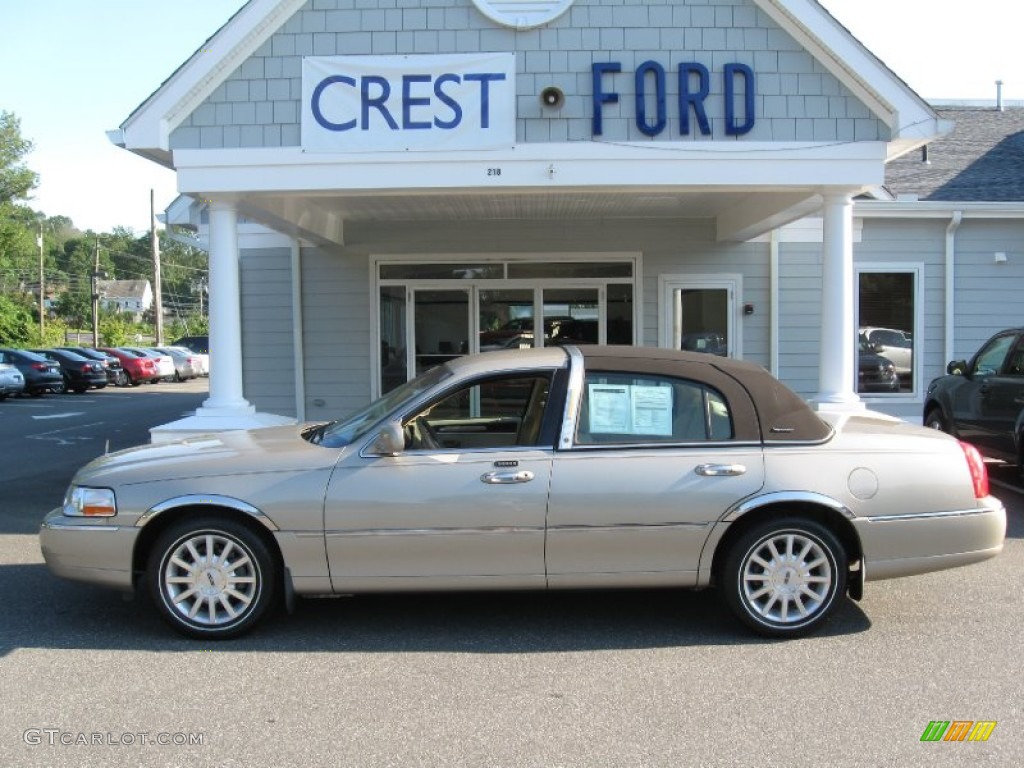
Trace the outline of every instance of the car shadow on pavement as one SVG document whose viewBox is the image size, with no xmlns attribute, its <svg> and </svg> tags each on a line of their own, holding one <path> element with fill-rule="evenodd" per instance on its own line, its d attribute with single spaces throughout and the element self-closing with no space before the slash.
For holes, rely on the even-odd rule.
<svg viewBox="0 0 1024 768">
<path fill-rule="evenodd" d="M 165 625 L 146 596 L 127 601 L 115 592 L 57 579 L 42 564 L 0 565 L 0 604 L 5 606 L 5 623 L 0 629 L 0 658 L 18 648 L 65 649 L 116 649 L 157 651 L 422 653 L 426 652 L 509 654 L 704 646 L 759 645 L 786 642 L 761 638 L 744 630 L 729 614 L 716 591 L 656 590 L 384 595 L 298 600 L 292 616 L 280 609 L 251 634 L 233 641 L 205 642 L 180 637 Z M 846 599 L 831 619 L 813 638 L 863 633 L 871 623 L 856 603 Z"/>
</svg>

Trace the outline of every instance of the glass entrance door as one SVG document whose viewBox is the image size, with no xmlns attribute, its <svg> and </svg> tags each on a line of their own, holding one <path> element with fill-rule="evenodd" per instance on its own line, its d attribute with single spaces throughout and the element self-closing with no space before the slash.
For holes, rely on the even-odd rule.
<svg viewBox="0 0 1024 768">
<path fill-rule="evenodd" d="M 580 344 L 597 344 L 604 336 L 604 318 L 600 308 L 600 296 L 597 288 L 558 288 L 542 290 L 544 327 L 543 344 L 547 346 L 575 343 Z"/>
<path fill-rule="evenodd" d="M 661 303 L 662 310 L 661 345 L 673 349 L 698 352 L 726 357 L 741 357 L 736 320 L 736 297 L 739 293 L 739 276 L 722 275 L 712 278 L 675 276 L 662 278 Z"/>
<path fill-rule="evenodd" d="M 385 393 L 426 370 L 461 355 L 503 349 L 531 348 L 563 344 L 632 344 L 636 342 L 635 262 L 631 256 L 614 259 L 565 259 L 519 258 L 467 261 L 382 261 L 377 267 L 377 321 L 374 355 L 378 360 L 373 395 Z"/>
<path fill-rule="evenodd" d="M 479 332 L 479 351 L 489 351 L 501 349 L 526 348 L 535 346 L 533 336 L 535 308 L 535 291 L 531 289 L 480 289 L 477 293 Z"/>
<path fill-rule="evenodd" d="M 470 293 L 468 289 L 449 290 L 443 289 L 414 290 L 413 309 L 410 319 L 413 325 L 412 336 L 415 340 L 415 369 L 416 375 L 456 357 L 470 352 L 470 320 L 469 315 Z"/>
</svg>

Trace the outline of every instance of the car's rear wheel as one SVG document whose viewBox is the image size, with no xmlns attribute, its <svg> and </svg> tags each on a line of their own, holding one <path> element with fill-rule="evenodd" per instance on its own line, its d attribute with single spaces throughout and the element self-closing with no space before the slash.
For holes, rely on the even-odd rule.
<svg viewBox="0 0 1024 768">
<path fill-rule="evenodd" d="M 772 637 L 793 637 L 805 634 L 818 627 L 832 612 L 845 591 L 848 563 L 842 544 L 828 528 L 811 520 L 793 517 L 767 521 L 744 532 L 734 543 L 726 555 L 721 574 L 721 578 L 727 604 L 740 621 L 760 634 Z"/>
<path fill-rule="evenodd" d="M 943 414 L 941 409 L 937 407 L 932 407 L 927 413 L 923 423 L 925 427 L 938 430 L 944 432 L 949 432 L 948 424 Z"/>
<path fill-rule="evenodd" d="M 244 634 L 259 622 L 276 598 L 278 580 L 273 556 L 259 536 L 242 524 L 232 521 L 206 517 L 186 520 L 170 528 L 159 537 L 150 555 L 147 575 L 150 591 L 162 616 L 172 628 L 187 636 L 206 639 L 227 639 Z"/>
</svg>

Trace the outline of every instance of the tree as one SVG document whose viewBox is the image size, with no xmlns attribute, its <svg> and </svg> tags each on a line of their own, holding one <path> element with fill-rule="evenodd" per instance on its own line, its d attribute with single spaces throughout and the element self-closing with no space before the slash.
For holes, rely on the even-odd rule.
<svg viewBox="0 0 1024 768">
<path fill-rule="evenodd" d="M 0 294 L 0 346 L 21 346 L 29 343 L 34 323 L 32 313 L 26 304 L 14 297 Z"/>
<path fill-rule="evenodd" d="M 19 119 L 12 113 L 0 110 L 0 205 L 27 198 L 28 194 L 37 184 L 38 176 L 21 162 L 22 158 L 32 150 L 32 142 L 21 136 Z"/>
</svg>

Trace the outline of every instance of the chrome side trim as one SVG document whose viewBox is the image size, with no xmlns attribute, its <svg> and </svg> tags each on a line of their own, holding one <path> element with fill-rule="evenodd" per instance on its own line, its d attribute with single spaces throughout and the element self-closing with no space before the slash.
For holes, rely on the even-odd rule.
<svg viewBox="0 0 1024 768">
<path fill-rule="evenodd" d="M 960 517 L 965 517 L 998 513 L 998 509 L 983 507 L 973 509 L 932 512 L 910 513 L 891 515 L 882 515 L 870 516 L 863 518 L 868 522 L 885 522 L 915 520 Z"/>
<path fill-rule="evenodd" d="M 575 432 L 578 409 L 583 388 L 585 368 L 584 357 L 577 347 L 573 345 L 566 345 L 563 349 L 567 352 L 569 359 L 569 377 L 562 423 L 558 446 L 561 451 L 572 447 Z"/>
<path fill-rule="evenodd" d="M 232 497 L 217 495 L 208 495 L 190 494 L 165 500 L 147 510 L 136 522 L 136 527 L 143 527 L 158 515 L 166 511 L 187 506 L 213 506 L 226 507 L 248 515 L 258 521 L 270 531 L 275 532 L 279 530 L 277 525 L 265 515 L 262 511 L 248 503 Z"/>
<path fill-rule="evenodd" d="M 761 507 L 772 504 L 792 502 L 809 503 L 827 507 L 841 514 L 848 519 L 855 519 L 856 515 L 847 507 L 839 501 L 818 493 L 803 491 L 778 491 L 747 499 L 732 507 L 723 518 L 723 522 L 731 522 L 743 515 Z"/>
<path fill-rule="evenodd" d="M 72 531 L 105 532 L 109 533 L 121 530 L 121 526 L 91 525 L 84 525 L 80 523 L 64 523 L 51 520 L 42 522 L 41 528 L 46 529 L 64 531 Z"/>
<path fill-rule="evenodd" d="M 678 529 L 704 529 L 713 525 L 714 521 L 704 522 L 680 522 L 645 524 L 583 525 L 574 525 L 554 526 L 549 528 L 548 532 L 583 532 L 602 533 L 641 530 L 655 530 L 660 531 Z"/>
<path fill-rule="evenodd" d="M 329 530 L 324 532 L 324 536 L 333 538 L 344 537 L 434 535 L 480 535 L 503 534 L 521 534 L 526 533 L 533 534 L 544 533 L 545 527 L 494 526 L 496 527 L 464 528 L 395 529 L 373 529 Z M 322 535 L 318 533 L 314 534 L 298 534 L 301 535 Z"/>
</svg>

